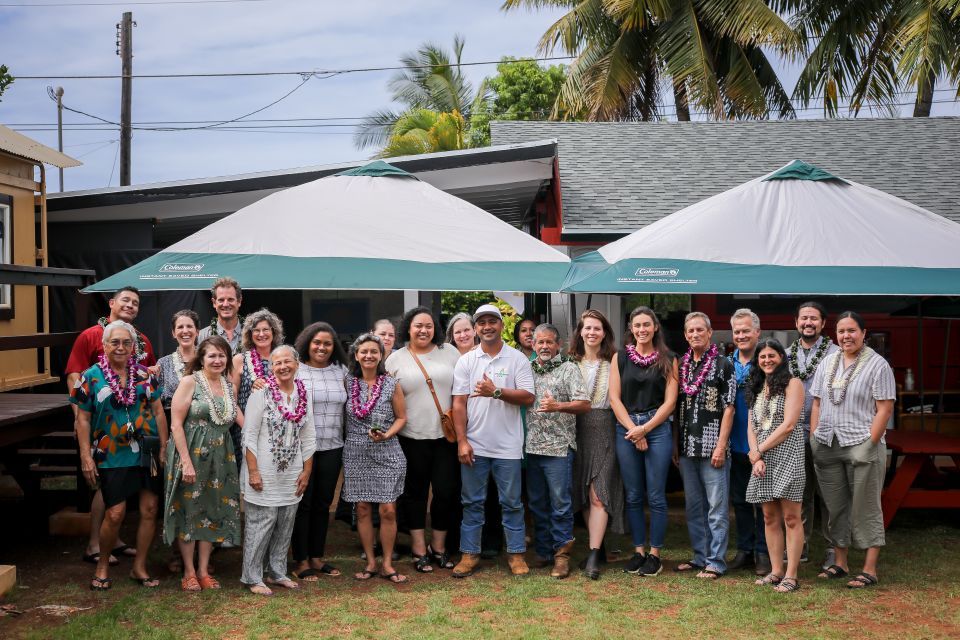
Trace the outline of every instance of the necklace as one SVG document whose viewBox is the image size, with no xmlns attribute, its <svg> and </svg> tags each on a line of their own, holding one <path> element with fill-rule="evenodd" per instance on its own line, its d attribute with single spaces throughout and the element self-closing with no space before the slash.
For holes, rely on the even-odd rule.
<svg viewBox="0 0 960 640">
<path fill-rule="evenodd" d="M 382 392 L 385 374 L 377 375 L 376 381 L 369 387 L 368 398 L 366 402 L 361 402 L 361 389 L 360 378 L 356 377 L 352 377 L 350 385 L 350 409 L 356 419 L 362 420 L 369 416 L 373 408 L 379 399 Z"/>
<path fill-rule="evenodd" d="M 594 361 L 595 365 L 582 360 L 577 364 L 585 381 L 589 377 L 588 370 L 595 367 L 596 371 L 588 395 L 591 399 L 591 405 L 598 405 L 602 403 L 604 398 L 608 391 L 608 382 L 610 366 L 610 362 L 601 360 Z"/>
<path fill-rule="evenodd" d="M 125 407 L 129 407 L 134 404 L 136 397 L 135 379 L 136 371 L 136 365 L 133 357 L 129 358 L 127 364 L 127 377 L 126 384 L 122 390 L 120 386 L 120 379 L 117 373 L 113 371 L 104 354 L 98 355 L 98 363 L 102 371 L 114 398 L 119 404 Z"/>
<path fill-rule="evenodd" d="M 800 370 L 799 357 L 799 352 L 801 340 L 798 338 L 791 346 L 789 352 L 789 369 L 793 377 L 796 377 L 803 381 L 807 380 L 815 372 L 817 367 L 832 343 L 831 338 L 821 338 L 818 346 L 812 357 L 807 363 L 806 367 Z"/>
<path fill-rule="evenodd" d="M 772 426 L 772 410 L 769 392 L 769 385 L 765 384 L 761 395 L 754 404 L 754 414 L 756 423 L 763 432 L 769 431 Z"/>
<path fill-rule="evenodd" d="M 214 314 L 209 326 L 211 335 L 216 335 L 222 337 L 226 337 L 226 331 L 222 332 L 219 329 L 219 317 Z M 234 333 L 236 335 L 238 329 L 243 326 L 244 317 L 238 314 L 237 319 L 237 324 Z"/>
<path fill-rule="evenodd" d="M 143 360 L 147 357 L 146 346 L 143 336 L 139 331 L 135 329 L 136 334 L 135 347 L 135 355 L 138 362 Z M 98 326 L 105 327 L 110 323 L 109 317 L 100 317 L 97 322 Z"/>
<path fill-rule="evenodd" d="M 552 371 L 563 364 L 567 361 L 567 357 L 561 354 L 556 356 L 544 364 L 540 362 L 539 358 L 532 361 L 531 365 L 534 371 L 538 375 L 544 375 Z"/>
<path fill-rule="evenodd" d="M 659 359 L 659 351 L 655 351 L 648 355 L 644 356 L 639 353 L 634 345 L 626 345 L 626 351 L 629 358 L 634 364 L 642 368 L 646 368 L 657 362 Z"/>
<path fill-rule="evenodd" d="M 185 363 L 178 347 L 173 354 L 172 359 L 175 373 L 178 381 L 183 377 L 185 368 Z"/>
<path fill-rule="evenodd" d="M 710 348 L 706 351 L 701 362 L 701 369 L 695 380 L 690 381 L 691 367 L 691 362 L 693 358 L 693 350 L 691 347 L 683 356 L 679 373 L 680 380 L 682 391 L 688 396 L 695 396 L 699 391 L 702 385 L 713 366 L 714 361 L 718 358 L 718 348 L 715 344 L 711 344 Z"/>
<path fill-rule="evenodd" d="M 247 352 L 247 356 L 254 374 L 253 381 L 262 378 L 266 380 L 272 379 L 272 374 L 267 370 L 264 361 L 255 348 Z"/>
<path fill-rule="evenodd" d="M 201 370 L 192 374 L 200 390 L 201 394 L 209 403 L 211 420 L 218 425 L 232 424 L 235 420 L 236 414 L 236 408 L 233 401 L 231 385 L 222 374 L 219 378 L 223 395 L 223 408 L 221 410 L 216 402 L 216 398 L 213 393 L 209 381 Z"/>
<path fill-rule="evenodd" d="M 827 377 L 829 382 L 828 387 L 828 397 L 832 404 L 839 405 L 844 401 L 849 384 L 854 380 L 866 361 L 868 355 L 869 347 L 863 346 L 854 364 L 838 377 L 839 364 L 843 358 L 843 352 L 841 351 L 836 353 L 830 370 Z M 839 390 L 839 397 L 836 396 L 836 390 Z"/>
<path fill-rule="evenodd" d="M 294 412 L 290 412 L 286 407 L 282 397 L 278 382 L 275 377 L 271 377 L 268 381 L 268 386 L 277 409 L 280 412 L 284 419 L 294 423 L 300 424 L 306 414 L 307 406 L 307 395 L 304 383 L 300 378 L 295 379 L 295 388 L 298 398 Z"/>
</svg>

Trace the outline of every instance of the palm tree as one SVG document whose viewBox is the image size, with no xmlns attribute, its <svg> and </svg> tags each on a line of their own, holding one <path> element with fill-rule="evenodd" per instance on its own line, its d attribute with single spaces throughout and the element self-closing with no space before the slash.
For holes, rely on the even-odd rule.
<svg viewBox="0 0 960 640">
<path fill-rule="evenodd" d="M 849 109 L 855 116 L 867 104 L 891 114 L 898 113 L 897 102 L 905 89 L 917 92 L 914 117 L 926 117 L 930 115 L 935 85 L 938 79 L 946 79 L 954 85 L 960 75 L 960 0 L 782 0 L 781 10 L 793 13 L 793 22 L 800 36 L 812 43 L 793 96 L 806 105 L 820 100 L 827 115 L 838 115 L 841 100 L 849 100 Z"/>
<path fill-rule="evenodd" d="M 417 110 L 425 110 L 447 114 L 454 120 L 458 117 L 462 120 L 462 113 L 468 113 L 472 104 L 480 94 L 487 92 L 483 86 L 476 96 L 472 86 L 462 73 L 460 65 L 464 42 L 463 36 L 455 35 L 451 57 L 443 48 L 431 43 L 426 43 L 415 52 L 406 54 L 400 58 L 405 68 L 395 73 L 388 82 L 392 100 L 404 105 L 404 110 L 399 112 L 388 109 L 376 111 L 364 118 L 353 137 L 356 147 L 384 146 L 395 133 L 394 129 L 404 115 Z"/>
<path fill-rule="evenodd" d="M 401 115 L 391 128 L 391 133 L 384 147 L 377 156 L 381 158 L 465 149 L 465 137 L 466 123 L 459 111 L 439 112 L 427 109 L 419 108 L 410 110 Z"/>
<path fill-rule="evenodd" d="M 678 120 L 690 120 L 690 104 L 718 119 L 795 116 L 791 102 L 761 46 L 770 45 L 788 51 L 798 47 L 799 40 L 787 24 L 761 0 L 506 0 L 504 8 L 555 6 L 567 7 L 571 10 L 552 25 L 540 39 L 540 50 L 547 54 L 559 49 L 575 57 L 556 107 L 588 114 L 588 119 L 603 120 L 637 117 L 644 120 L 660 118 L 664 106 L 660 101 L 661 87 L 668 81 L 672 87 Z"/>
</svg>

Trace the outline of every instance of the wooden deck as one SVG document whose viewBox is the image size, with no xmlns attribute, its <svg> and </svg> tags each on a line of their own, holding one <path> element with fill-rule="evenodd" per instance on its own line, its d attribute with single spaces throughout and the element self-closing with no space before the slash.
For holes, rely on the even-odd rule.
<svg viewBox="0 0 960 640">
<path fill-rule="evenodd" d="M 70 431 L 73 427 L 73 416 L 66 394 L 11 393 L 0 393 L 0 447 L 7 446 L 53 431 Z"/>
</svg>

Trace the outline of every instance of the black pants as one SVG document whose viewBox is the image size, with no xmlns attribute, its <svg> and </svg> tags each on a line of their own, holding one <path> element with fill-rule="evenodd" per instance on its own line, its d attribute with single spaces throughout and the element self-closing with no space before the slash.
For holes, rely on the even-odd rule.
<svg viewBox="0 0 960 640">
<path fill-rule="evenodd" d="M 753 466 L 750 462 L 748 454 L 735 452 L 731 452 L 730 469 L 730 497 L 734 510 L 737 534 L 737 550 L 750 554 L 757 553 L 767 553 L 764 522 L 762 507 L 747 502 L 746 493 Z"/>
<path fill-rule="evenodd" d="M 426 515 L 429 492 L 432 487 L 432 499 L 430 503 L 431 529 L 450 532 L 460 528 L 460 466 L 457 454 L 457 444 L 441 439 L 420 440 L 399 436 L 398 439 L 407 461 L 407 470 L 403 492 L 398 501 L 398 517 L 405 531 L 426 529 Z"/>
<path fill-rule="evenodd" d="M 293 559 L 298 562 L 313 558 L 323 558 L 329 522 L 330 509 L 341 469 L 343 448 L 314 452 L 311 478 L 298 506 L 292 538 Z"/>
</svg>

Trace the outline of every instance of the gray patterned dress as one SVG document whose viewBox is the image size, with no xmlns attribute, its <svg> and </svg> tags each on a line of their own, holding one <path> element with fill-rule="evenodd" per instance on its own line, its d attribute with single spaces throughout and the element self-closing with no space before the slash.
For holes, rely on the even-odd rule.
<svg viewBox="0 0 960 640">
<path fill-rule="evenodd" d="M 354 415 L 348 398 L 346 413 L 346 433 L 343 452 L 344 481 L 343 486 L 343 499 L 347 502 L 392 503 L 402 494 L 406 472 L 406 460 L 396 436 L 382 442 L 371 441 L 368 433 L 373 425 L 380 425 L 386 431 L 395 421 L 392 400 L 398 379 L 386 375 L 380 397 L 368 416 L 360 420 Z M 360 401 L 367 401 L 370 391 L 368 385 L 360 378 Z M 345 381 L 349 393 L 354 377 L 348 374 Z"/>
<path fill-rule="evenodd" d="M 747 502 L 755 504 L 781 499 L 797 502 L 802 502 L 805 483 L 805 432 L 799 425 L 802 420 L 802 415 L 797 425 L 782 442 L 762 455 L 765 465 L 765 475 L 761 477 L 751 475 L 746 492 Z M 784 420 L 785 402 L 785 392 L 766 398 L 762 393 L 757 397 L 750 413 L 750 427 L 754 433 L 758 446 L 766 440 Z"/>
</svg>

